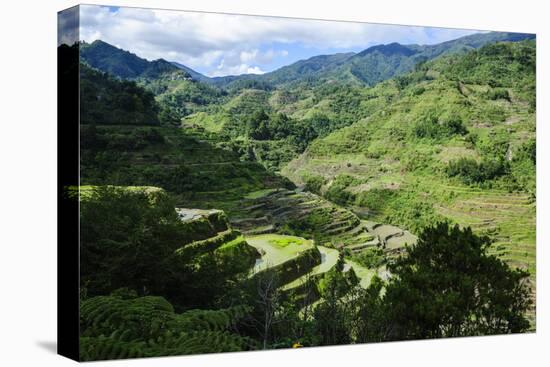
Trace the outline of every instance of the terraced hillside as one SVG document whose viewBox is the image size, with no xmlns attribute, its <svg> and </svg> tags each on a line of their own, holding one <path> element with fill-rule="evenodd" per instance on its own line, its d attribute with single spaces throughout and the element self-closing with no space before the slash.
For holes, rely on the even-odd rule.
<svg viewBox="0 0 550 367">
<path fill-rule="evenodd" d="M 426 65 L 404 78 L 391 80 L 399 91 L 391 102 L 369 116 L 312 143 L 304 153 L 286 166 L 281 172 L 299 185 L 313 187 L 324 197 L 352 209 L 362 217 L 408 229 L 412 232 L 439 220 L 447 220 L 465 227 L 471 226 L 476 233 L 490 236 L 494 242 L 491 250 L 512 265 L 529 271 L 533 290 L 535 285 L 535 227 L 536 215 L 535 192 L 535 172 L 534 43 L 522 42 L 515 44 L 499 44 L 487 46 L 464 57 L 444 58 Z"/>
<path fill-rule="evenodd" d="M 536 145 L 535 44 L 533 35 L 482 33 L 435 46 L 377 45 L 362 52 L 317 56 L 260 76 L 209 78 L 186 67 L 162 60 L 151 62 L 101 42 L 81 46 L 81 187 L 69 189 L 69 197 L 81 203 L 81 335 L 85 359 L 97 359 L 112 353 L 115 357 L 264 349 L 525 332 L 535 329 L 535 293 Z"/>
<path fill-rule="evenodd" d="M 318 283 L 322 276 L 335 267 L 340 252 L 336 249 L 315 245 L 312 240 L 307 240 L 301 237 L 275 234 L 257 235 L 245 236 L 248 243 L 259 251 L 261 255 L 252 271 L 252 277 L 257 276 L 268 270 L 275 270 L 278 274 L 282 290 L 286 292 L 292 292 L 294 296 L 303 295 L 305 283 L 312 280 Z M 352 269 L 359 279 L 359 284 L 366 289 L 375 274 L 384 275 L 385 267 L 375 270 L 369 269 L 351 260 L 346 260 L 345 272 Z M 318 299 L 318 295 L 310 299 L 311 303 Z"/>
<path fill-rule="evenodd" d="M 223 209 L 230 213 L 238 200 L 248 193 L 262 189 L 277 187 L 293 187 L 289 181 L 268 171 L 259 163 L 248 161 L 241 161 L 236 153 L 216 147 L 209 141 L 208 137 L 197 131 L 187 131 L 174 127 L 161 127 L 84 125 L 81 129 L 81 177 L 83 184 L 136 185 L 148 185 L 161 187 L 173 194 L 181 206 L 188 207 Z"/>
<path fill-rule="evenodd" d="M 338 249 L 348 249 L 353 252 L 359 252 L 367 248 L 380 247 L 390 252 L 401 249 L 406 243 L 411 244 L 416 241 L 416 237 L 409 232 L 396 227 L 359 219 L 359 217 L 351 211 L 334 204 L 315 194 L 298 190 L 276 189 L 254 192 L 248 195 L 242 203 L 242 208 L 231 219 L 231 224 L 247 235 L 254 235 L 268 233 L 279 233 L 294 234 L 314 239 L 317 245 L 323 245 Z"/>
</svg>

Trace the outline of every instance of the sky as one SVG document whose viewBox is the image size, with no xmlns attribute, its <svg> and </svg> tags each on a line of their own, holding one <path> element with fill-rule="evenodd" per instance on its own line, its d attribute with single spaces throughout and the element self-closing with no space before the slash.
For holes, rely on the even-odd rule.
<svg viewBox="0 0 550 367">
<path fill-rule="evenodd" d="M 359 52 L 373 45 L 395 42 L 403 44 L 435 44 L 478 32 L 471 30 L 408 26 L 271 17 L 192 12 L 138 8 L 109 7 L 83 4 L 80 8 L 80 39 L 89 43 L 99 39 L 149 60 L 163 59 L 180 63 L 208 76 L 237 75 L 247 73 L 262 74 L 303 59 L 322 54 L 332 54 L 340 52 Z"/>
</svg>

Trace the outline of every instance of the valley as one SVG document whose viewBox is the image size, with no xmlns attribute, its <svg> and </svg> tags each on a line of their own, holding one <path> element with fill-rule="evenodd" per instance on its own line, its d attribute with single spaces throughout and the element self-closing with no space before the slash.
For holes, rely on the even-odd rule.
<svg viewBox="0 0 550 367">
<path fill-rule="evenodd" d="M 160 59 L 152 62 L 102 41 L 80 44 L 81 78 L 81 186 L 74 198 L 82 204 L 83 249 L 82 301 L 92 307 L 98 296 L 123 308 L 122 303 L 158 295 L 174 330 L 193 342 L 179 348 L 169 340 L 141 348 L 143 336 L 123 341 L 115 338 L 125 325 L 99 330 L 99 321 L 87 320 L 84 335 L 91 358 L 105 337 L 117 339 L 125 356 L 132 347 L 150 356 L 166 353 L 190 354 L 199 351 L 229 351 L 341 344 L 532 331 L 536 329 L 536 153 L 535 42 L 531 35 L 492 32 L 476 34 L 435 45 L 377 45 L 360 52 L 316 56 L 261 75 L 207 77 L 181 64 Z M 454 310 L 458 325 L 445 313 Z"/>
</svg>

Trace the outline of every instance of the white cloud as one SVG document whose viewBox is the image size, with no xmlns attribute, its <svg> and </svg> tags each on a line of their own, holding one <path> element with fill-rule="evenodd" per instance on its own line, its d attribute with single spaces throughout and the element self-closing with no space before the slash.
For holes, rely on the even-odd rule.
<svg viewBox="0 0 550 367">
<path fill-rule="evenodd" d="M 264 74 L 265 72 L 260 67 L 256 66 L 252 66 L 246 63 L 240 63 L 233 65 L 227 65 L 224 58 L 222 58 L 219 64 L 214 71 L 210 72 L 208 75 L 212 77 L 229 75 L 252 74 Z"/>
<path fill-rule="evenodd" d="M 81 38 L 88 42 L 100 39 L 128 50 L 148 59 L 166 58 L 193 67 L 215 70 L 211 73 L 230 73 L 236 70 L 261 72 L 261 67 L 271 63 L 275 58 L 288 56 L 288 50 L 264 49 L 274 44 L 299 44 L 305 48 L 328 49 L 365 48 L 373 44 L 394 42 L 407 43 L 436 43 L 474 32 L 469 31 L 448 29 L 436 32 L 427 28 L 347 22 L 342 22 L 205 13 L 132 8 L 120 8 L 114 12 L 105 7 L 85 5 L 81 7 Z"/>
</svg>

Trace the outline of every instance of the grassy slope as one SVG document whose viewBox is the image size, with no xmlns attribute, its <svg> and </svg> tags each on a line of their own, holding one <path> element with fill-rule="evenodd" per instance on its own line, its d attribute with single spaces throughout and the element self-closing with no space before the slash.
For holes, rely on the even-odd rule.
<svg viewBox="0 0 550 367">
<path fill-rule="evenodd" d="M 378 91 L 385 93 L 384 103 L 379 103 L 378 110 L 349 127 L 338 130 L 325 138 L 315 141 L 304 154 L 290 163 L 282 172 L 296 182 L 302 183 L 305 176 L 318 175 L 325 179 L 324 192 L 342 175 L 351 176 L 352 180 L 344 189 L 356 195 L 354 205 L 359 205 L 370 217 L 415 230 L 431 221 L 444 218 L 463 225 L 471 225 L 477 232 L 491 235 L 495 240 L 494 250 L 514 265 L 528 268 L 534 278 L 535 272 L 535 242 L 534 165 L 512 163 L 513 184 L 502 178 L 481 187 L 466 185 L 460 179 L 446 177 L 445 170 L 448 161 L 463 157 L 471 157 L 479 160 L 495 153 L 499 146 L 507 148 L 506 155 L 516 156 L 524 144 L 535 137 L 535 115 L 531 105 L 534 97 L 534 72 L 521 57 L 534 58 L 534 43 L 524 42 L 474 54 L 466 58 L 446 58 L 431 64 L 428 70 L 412 74 L 410 82 L 397 93 L 390 95 L 391 87 L 399 81 L 386 82 L 362 93 L 376 95 Z M 459 116 L 470 134 L 440 138 L 418 138 L 414 133 L 415 126 L 430 114 L 435 114 L 441 122 L 450 116 Z M 496 89 L 506 89 L 510 100 L 490 98 L 490 92 Z M 470 140 L 471 135 L 476 137 L 474 145 Z"/>
</svg>

